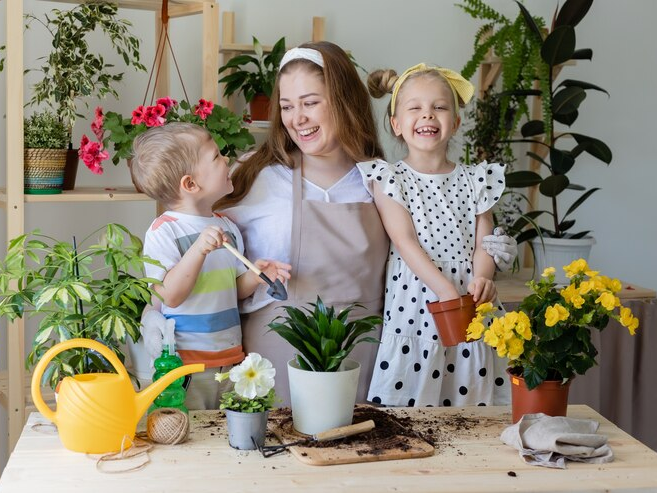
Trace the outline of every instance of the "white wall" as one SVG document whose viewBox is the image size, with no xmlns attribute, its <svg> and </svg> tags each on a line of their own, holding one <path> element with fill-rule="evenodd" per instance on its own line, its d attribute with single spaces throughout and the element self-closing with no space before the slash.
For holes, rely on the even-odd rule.
<svg viewBox="0 0 657 493">
<path fill-rule="evenodd" d="M 584 61 L 565 70 L 564 77 L 588 81 L 608 89 L 611 97 L 592 91 L 580 111 L 581 115 L 573 130 L 602 139 L 611 147 L 615 157 L 609 167 L 592 159 L 580 158 L 573 176 L 575 183 L 602 188 L 577 211 L 577 228 L 592 230 L 597 240 L 589 262 L 605 274 L 657 290 L 657 264 L 650 255 L 657 242 L 657 228 L 651 218 L 655 208 L 654 188 L 657 181 L 657 170 L 651 138 L 657 107 L 651 88 L 657 75 L 654 51 L 657 41 L 654 21 L 657 17 L 657 3 L 652 0 L 596 0 L 590 12 L 577 29 L 579 47 L 588 47 L 594 50 L 593 62 Z M 473 35 L 479 24 L 455 6 L 455 0 L 334 0 L 330 2 L 323 0 L 223 0 L 220 8 L 236 12 L 237 42 L 249 43 L 253 34 L 269 45 L 285 34 L 289 47 L 311 39 L 312 16 L 324 16 L 326 20 L 326 38 L 350 50 L 360 65 L 369 70 L 388 67 L 402 70 L 422 60 L 459 70 L 471 55 Z M 57 236 L 83 235 L 110 221 L 121 222 L 136 232 L 144 231 L 154 214 L 154 205 L 145 203 L 123 204 L 45 205 L 29 204 L 26 208 L 27 230 L 38 227 Z M 200 97 L 200 19 L 191 17 L 172 21 L 171 36 L 190 99 Z M 129 74 L 121 90 L 121 102 L 110 99 L 101 102 L 105 109 L 127 113 L 143 100 L 147 79 L 145 75 Z M 153 56 L 153 16 L 150 12 L 122 10 L 122 16 L 132 20 L 142 40 L 142 61 L 150 67 Z M 105 176 L 99 177 L 82 168 L 78 175 L 78 185 L 130 185 L 126 166 L 109 164 Z M 26 34 L 25 67 L 34 67 L 37 57 L 47 54 L 49 41 L 44 31 L 36 26 Z M 557 1 L 524 0 L 531 13 L 550 19 Z M 71 5 L 31 0 L 24 0 L 24 11 L 40 14 L 54 8 L 67 8 Z M 514 18 L 518 7 L 510 0 L 489 0 L 490 5 Z M 4 464 L 6 432 L 3 409 L 0 413 L 0 467 Z M 386 136 L 384 141 L 389 158 L 400 157 L 402 151 Z M 4 44 L 6 2 L 0 2 L 0 44 Z M 0 116 L 5 114 L 5 73 L 0 75 Z M 75 142 L 88 130 L 89 122 L 80 121 L 75 130 Z M 0 149 L 5 149 L 5 118 L 0 121 Z M 386 101 L 376 101 L 377 121 L 382 120 Z M 4 244 L 6 220 L 0 217 L 0 242 Z M 7 347 L 4 330 L 0 339 L 0 348 Z M 6 367 L 6 357 L 3 350 L 0 354 L 1 367 Z M 182 92 L 174 90 L 171 95 L 182 100 Z M 97 49 L 104 50 L 100 37 L 95 43 Z M 25 96 L 30 94 L 26 83 Z M 453 149 L 462 147 L 458 141 Z M 4 151 L 0 158 L 4 166 Z"/>
</svg>

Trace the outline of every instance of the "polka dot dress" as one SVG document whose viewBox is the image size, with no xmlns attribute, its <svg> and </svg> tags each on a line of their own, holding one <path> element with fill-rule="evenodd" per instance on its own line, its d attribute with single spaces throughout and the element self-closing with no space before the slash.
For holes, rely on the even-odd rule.
<svg viewBox="0 0 657 493">
<path fill-rule="evenodd" d="M 501 405 L 510 403 L 509 384 L 505 375 L 506 361 L 497 356 L 494 349 L 478 341 L 445 348 L 440 343 L 433 320 L 426 307 L 427 301 L 436 301 L 437 297 L 405 264 L 395 247 L 391 242 L 387 270 L 383 331 L 368 397 L 370 401 L 392 406 L 450 406 Z M 382 190 L 409 211 L 415 225 L 418 241 L 438 268 L 453 282 L 460 294 L 466 294 L 468 284 L 473 277 L 472 261 L 475 247 L 475 216 L 489 210 L 499 199 L 504 189 L 504 165 L 484 162 L 476 166 L 457 165 L 452 172 L 445 174 L 425 174 L 417 172 L 402 161 L 392 165 L 378 160 L 358 165 L 366 184 L 371 189 L 373 183 L 378 183 Z"/>
</svg>

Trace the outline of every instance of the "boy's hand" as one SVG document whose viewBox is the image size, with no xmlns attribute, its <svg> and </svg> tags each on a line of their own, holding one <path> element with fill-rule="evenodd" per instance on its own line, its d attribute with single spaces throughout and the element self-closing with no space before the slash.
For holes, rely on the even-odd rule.
<svg viewBox="0 0 657 493">
<path fill-rule="evenodd" d="M 473 295 L 473 298 L 476 305 L 490 301 L 491 301 L 496 297 L 497 293 L 496 287 L 493 281 L 487 278 L 481 277 L 476 277 L 468 284 L 468 292 Z"/>
<path fill-rule="evenodd" d="M 258 259 L 253 263 L 274 283 L 278 278 L 282 283 L 291 278 L 290 270 L 292 265 L 274 260 L 268 260 Z M 264 280 L 258 278 L 259 282 L 266 284 Z"/>
<path fill-rule="evenodd" d="M 222 229 L 216 226 L 208 226 L 201 232 L 194 245 L 201 255 L 205 255 L 222 246 L 223 242 L 229 242 L 228 237 Z"/>
</svg>

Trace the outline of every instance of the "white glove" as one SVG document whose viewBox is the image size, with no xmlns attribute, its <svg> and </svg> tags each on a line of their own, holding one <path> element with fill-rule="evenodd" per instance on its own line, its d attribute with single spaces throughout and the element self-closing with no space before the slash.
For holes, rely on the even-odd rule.
<svg viewBox="0 0 657 493">
<path fill-rule="evenodd" d="M 151 361 L 159 357 L 162 351 L 162 346 L 163 334 L 168 321 L 161 313 L 156 310 L 149 310 L 142 316 L 141 323 L 141 333 L 144 340 L 144 346 L 148 355 L 151 357 Z M 175 320 L 169 320 L 172 322 L 175 324 Z"/>
<path fill-rule="evenodd" d="M 503 229 L 498 227 L 494 231 L 493 235 L 485 236 L 482 241 L 482 246 L 486 251 L 494 260 L 497 266 L 500 271 L 505 271 L 511 268 L 518 253 L 518 248 L 517 241 L 512 237 L 506 235 Z"/>
</svg>

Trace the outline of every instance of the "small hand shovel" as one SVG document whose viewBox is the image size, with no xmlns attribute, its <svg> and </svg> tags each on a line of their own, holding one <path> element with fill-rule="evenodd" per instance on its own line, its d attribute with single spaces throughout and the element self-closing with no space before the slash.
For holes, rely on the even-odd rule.
<svg viewBox="0 0 657 493">
<path fill-rule="evenodd" d="M 266 446 L 260 446 L 253 440 L 259 450 L 265 458 L 278 454 L 291 447 L 314 442 L 321 442 L 340 439 L 357 434 L 370 431 L 375 428 L 375 424 L 373 420 L 369 420 L 363 422 L 327 430 L 304 439 L 299 440 L 285 444 Z"/>
<path fill-rule="evenodd" d="M 287 300 L 288 296 L 285 288 L 281 281 L 277 278 L 274 283 L 272 280 L 250 261 L 236 250 L 233 246 L 226 242 L 224 242 L 222 246 L 244 263 L 246 267 L 252 271 L 262 279 L 270 286 L 267 292 L 272 297 L 277 300 Z"/>
</svg>

